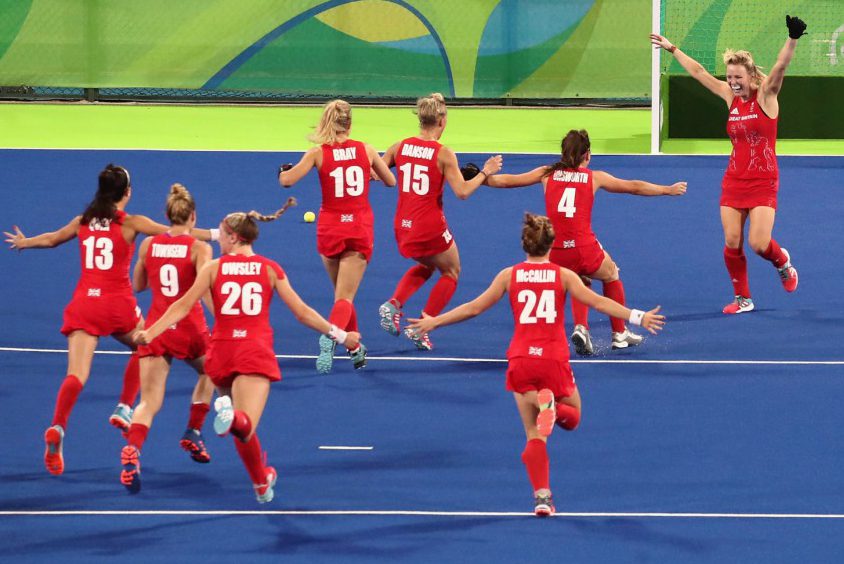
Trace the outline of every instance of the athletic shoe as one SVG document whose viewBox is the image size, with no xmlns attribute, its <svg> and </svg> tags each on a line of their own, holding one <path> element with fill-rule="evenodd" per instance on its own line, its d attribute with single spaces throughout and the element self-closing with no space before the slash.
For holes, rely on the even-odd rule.
<svg viewBox="0 0 844 564">
<path fill-rule="evenodd" d="M 120 430 L 124 433 L 127 433 L 131 424 L 133 409 L 129 406 L 122 403 L 118 403 L 113 413 L 109 419 L 109 423 Z"/>
<path fill-rule="evenodd" d="M 121 482 L 131 494 L 135 494 L 139 492 L 141 488 L 140 471 L 140 461 L 139 463 L 140 452 L 134 445 L 127 445 L 122 448 L 121 453 L 121 463 L 123 467 L 120 477 Z"/>
<path fill-rule="evenodd" d="M 273 488 L 277 480 L 277 472 L 272 466 L 268 466 L 265 468 L 267 480 L 266 483 L 258 485 L 253 483 L 253 485 L 258 503 L 267 503 L 273 500 L 274 494 Z"/>
<path fill-rule="evenodd" d="M 786 262 L 781 268 L 777 269 L 784 288 L 789 293 L 796 290 L 798 283 L 798 275 L 797 271 L 790 262 L 790 255 L 786 249 L 782 248 L 782 252 L 786 255 Z"/>
<path fill-rule="evenodd" d="M 316 362 L 317 373 L 324 374 L 331 372 L 332 368 L 336 342 L 326 335 L 320 335 L 319 340 L 319 353 Z"/>
<path fill-rule="evenodd" d="M 535 505 L 534 512 L 537 517 L 545 517 L 553 515 L 555 513 L 555 509 L 550 491 L 549 493 L 535 496 Z"/>
<path fill-rule="evenodd" d="M 537 399 L 539 410 L 536 420 L 537 431 L 543 436 L 547 437 L 551 434 L 555 426 L 556 420 L 555 400 L 553 393 L 550 389 L 545 388 L 539 391 L 537 395 Z"/>
<path fill-rule="evenodd" d="M 589 329 L 583 325 L 577 324 L 571 336 L 571 340 L 575 347 L 575 352 L 581 356 L 591 356 L 594 352 Z"/>
<path fill-rule="evenodd" d="M 47 429 L 44 436 L 45 444 L 45 452 L 44 457 L 45 465 L 49 473 L 56 475 L 61 475 L 64 470 L 63 453 L 62 455 L 63 445 L 64 431 L 62 427 L 58 425 L 53 425 Z"/>
<path fill-rule="evenodd" d="M 623 332 L 612 332 L 612 349 L 621 349 L 636 346 L 642 343 L 644 339 L 643 336 L 631 332 L 626 327 Z"/>
<path fill-rule="evenodd" d="M 224 436 L 228 434 L 233 423 L 234 413 L 230 396 L 222 395 L 215 400 L 214 407 L 217 412 L 213 423 L 214 431 L 220 436 Z"/>
<path fill-rule="evenodd" d="M 352 362 L 355 370 L 359 370 L 365 367 L 367 363 L 366 357 L 367 353 L 367 349 L 363 343 L 360 343 L 358 348 L 353 352 L 349 351 L 349 355 Z"/>
<path fill-rule="evenodd" d="M 404 332 L 405 336 L 412 341 L 415 346 L 418 350 L 427 351 L 433 350 L 433 345 L 428 335 L 420 335 L 408 328 Z"/>
<path fill-rule="evenodd" d="M 379 306 L 380 325 L 383 330 L 394 336 L 398 336 L 400 332 L 400 320 L 402 316 L 401 310 L 390 301 L 388 301 Z"/>
<path fill-rule="evenodd" d="M 195 461 L 201 463 L 206 463 L 210 462 L 211 458 L 204 444 L 203 436 L 199 430 L 188 428 L 180 441 L 181 448 L 189 453 L 191 458 Z"/>
<path fill-rule="evenodd" d="M 751 298 L 747 298 L 737 295 L 735 297 L 735 301 L 725 306 L 722 310 L 724 314 L 737 314 L 752 311 L 755 307 Z"/>
</svg>

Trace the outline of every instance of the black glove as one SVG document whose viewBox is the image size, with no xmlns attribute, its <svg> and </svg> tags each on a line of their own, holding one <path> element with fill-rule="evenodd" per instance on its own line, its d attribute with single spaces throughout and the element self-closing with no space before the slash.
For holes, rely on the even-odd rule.
<svg viewBox="0 0 844 564">
<path fill-rule="evenodd" d="M 287 164 L 280 165 L 278 169 L 278 173 L 279 175 L 283 172 L 289 170 L 293 167 L 293 163 L 285 163 Z"/>
<path fill-rule="evenodd" d="M 464 179 L 464 180 L 468 181 L 472 179 L 480 173 L 480 169 L 476 164 L 472 163 L 468 163 L 459 169 L 460 171 Z"/>
<path fill-rule="evenodd" d="M 792 17 L 788 15 L 786 17 L 786 22 L 789 32 L 789 37 L 793 39 L 798 39 L 806 33 L 807 24 L 803 20 L 798 17 Z"/>
</svg>

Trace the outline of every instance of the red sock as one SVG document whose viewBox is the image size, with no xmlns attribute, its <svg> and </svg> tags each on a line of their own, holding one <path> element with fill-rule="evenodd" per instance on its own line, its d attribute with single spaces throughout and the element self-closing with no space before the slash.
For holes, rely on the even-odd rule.
<svg viewBox="0 0 844 564">
<path fill-rule="evenodd" d="M 351 310 L 351 314 L 348 322 L 345 328 L 346 331 L 353 331 L 357 332 L 359 330 L 358 326 L 358 322 L 356 312 L 356 310 L 352 304 Z"/>
<path fill-rule="evenodd" d="M 57 396 L 52 424 L 61 426 L 65 431 L 67 428 L 67 421 L 72 410 L 83 387 L 81 381 L 74 375 L 67 375 L 61 385 Z"/>
<path fill-rule="evenodd" d="M 188 426 L 189 429 L 201 430 L 204 424 L 207 415 L 210 409 L 210 404 L 200 402 L 196 402 L 191 404 L 190 408 Z"/>
<path fill-rule="evenodd" d="M 138 449 L 141 450 L 149 432 L 149 428 L 145 425 L 136 423 L 131 423 L 127 436 L 127 443 L 132 446 L 134 446 Z"/>
<path fill-rule="evenodd" d="M 625 305 L 625 296 L 623 284 L 620 279 L 610 282 L 603 282 L 603 292 L 604 296 L 613 300 L 622 305 Z M 625 329 L 625 320 L 612 317 L 610 317 L 612 332 L 623 332 Z"/>
<path fill-rule="evenodd" d="M 353 305 L 351 301 L 344 299 L 340 299 L 335 302 L 330 314 L 328 321 L 339 328 L 345 328 L 348 324 L 352 314 L 353 309 Z"/>
<path fill-rule="evenodd" d="M 580 411 L 575 407 L 564 403 L 558 402 L 555 404 L 556 416 L 556 421 L 559 426 L 567 430 L 574 430 L 579 425 L 580 419 Z"/>
<path fill-rule="evenodd" d="M 734 294 L 747 298 L 751 297 L 748 280 L 747 269 L 747 259 L 741 248 L 733 249 L 725 246 L 724 251 L 724 260 L 734 288 Z"/>
<path fill-rule="evenodd" d="M 769 244 L 765 251 L 758 254 L 763 258 L 773 263 L 776 268 L 781 268 L 787 261 L 787 257 L 778 244 L 774 239 L 771 239 Z"/>
<path fill-rule="evenodd" d="M 234 410 L 233 415 L 233 419 L 230 431 L 234 436 L 242 441 L 252 432 L 252 424 L 250 418 L 246 413 L 239 410 Z"/>
<path fill-rule="evenodd" d="M 572 297 L 571 300 L 571 307 L 573 319 L 575 325 L 582 325 L 589 329 L 588 320 L 589 307 Z"/>
<path fill-rule="evenodd" d="M 522 454 L 522 460 L 526 467 L 529 479 L 535 491 L 542 489 L 549 489 L 549 468 L 550 464 L 545 441 L 538 439 L 532 439 L 527 442 L 524 450 Z"/>
<path fill-rule="evenodd" d="M 402 307 L 407 301 L 432 275 L 435 270 L 421 265 L 415 265 L 406 272 L 398 283 L 391 300 L 395 301 L 398 307 Z"/>
<path fill-rule="evenodd" d="M 260 442 L 256 433 L 246 443 L 235 438 L 234 442 L 237 451 L 244 464 L 253 484 L 264 484 L 267 480 L 266 473 L 262 458 L 262 454 Z"/>
<path fill-rule="evenodd" d="M 130 406 L 134 405 L 140 388 L 139 369 L 139 358 L 137 352 L 133 352 L 126 366 L 124 373 L 123 387 L 119 401 L 124 404 Z"/>
<path fill-rule="evenodd" d="M 450 276 L 443 274 L 432 289 L 431 293 L 423 311 L 430 316 L 437 316 L 446 306 L 456 290 L 457 284 L 457 280 Z"/>
</svg>

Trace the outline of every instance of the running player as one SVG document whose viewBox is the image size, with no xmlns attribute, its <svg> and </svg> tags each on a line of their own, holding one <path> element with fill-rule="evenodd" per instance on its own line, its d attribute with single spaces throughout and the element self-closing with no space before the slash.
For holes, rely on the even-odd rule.
<svg viewBox="0 0 844 564">
<path fill-rule="evenodd" d="M 196 462 L 207 463 L 210 459 L 201 432 L 215 387 L 204 371 L 205 354 L 210 337 L 202 307 L 197 303 L 186 318 L 168 328 L 162 336 L 149 345 L 139 346 L 141 392 L 140 401 L 134 411 L 127 438 L 127 445 L 121 450 L 121 481 L 133 494 L 140 490 L 140 474 L 136 470 L 140 454 L 153 420 L 163 402 L 167 378 L 173 358 L 182 359 L 197 372 L 198 378 L 192 394 L 188 424 L 180 444 Z M 153 323 L 192 286 L 198 270 L 211 259 L 212 253 L 209 245 L 193 238 L 189 233 L 196 223 L 196 205 L 191 195 L 182 184 L 173 184 L 167 199 L 166 214 L 171 224 L 168 232 L 143 240 L 133 275 L 133 288 L 139 292 L 149 287 L 152 294 L 152 302 L 147 318 L 147 324 Z M 211 311 L 210 297 L 206 295 Z"/>
<path fill-rule="evenodd" d="M 78 236 L 81 262 L 81 275 L 71 301 L 65 309 L 61 332 L 68 338 L 68 369 L 58 393 L 52 423 L 45 433 L 45 465 L 50 474 L 59 475 L 64 472 L 63 445 L 69 416 L 89 376 L 94 352 L 100 337 L 110 335 L 134 351 L 126 368 L 120 401 L 110 419 L 111 423 L 125 432 L 129 427 L 132 415 L 131 408 L 139 389 L 138 358 L 132 336 L 143 320 L 132 292 L 129 271 L 136 234 L 156 235 L 166 232 L 168 227 L 141 215 L 130 215 L 124 212 L 133 192 L 128 170 L 110 163 L 99 175 L 97 192 L 84 212 L 56 231 L 27 238 L 16 225 L 13 233 L 5 232 L 6 240 L 13 249 L 40 248 L 54 248 Z M 213 234 L 208 230 L 194 230 L 193 235 L 208 240 Z"/>
<path fill-rule="evenodd" d="M 550 257 L 553 263 L 565 267 L 588 280 L 592 279 L 602 281 L 604 295 L 624 306 L 625 302 L 624 288 L 619 276 L 619 269 L 609 254 L 600 244 L 592 229 L 591 218 L 595 194 L 601 188 L 612 193 L 624 193 L 644 196 L 683 195 L 686 191 L 686 182 L 678 182 L 669 186 L 653 184 L 645 181 L 619 179 L 605 172 L 587 168 L 591 160 L 591 144 L 586 130 L 570 130 L 561 142 L 561 160 L 552 165 L 539 167 L 523 174 L 498 174 L 484 180 L 490 187 L 511 188 L 542 183 L 545 195 L 546 211 L 552 222 L 557 235 Z M 578 355 L 591 355 L 594 351 L 588 323 L 588 308 L 572 296 L 572 311 L 575 325 L 571 338 Z M 644 337 L 630 331 L 626 326 L 624 319 L 611 316 L 612 348 L 617 349 L 639 345 Z"/>
<path fill-rule="evenodd" d="M 334 289 L 334 304 L 328 320 L 335 325 L 349 331 L 358 331 L 357 317 L 353 301 L 371 257 L 374 243 L 374 217 L 369 201 L 369 186 L 372 170 L 387 186 L 395 186 L 396 178 L 375 150 L 368 144 L 349 138 L 352 122 L 350 105 L 342 100 L 333 100 L 325 106 L 320 122 L 311 140 L 319 145 L 307 151 L 296 165 L 286 170 L 279 170 L 279 180 L 283 187 L 290 187 L 303 178 L 313 167 L 318 170 L 322 194 L 322 202 L 317 225 L 317 248 Z M 319 341 L 319 354 L 315 364 L 319 373 L 331 372 L 336 342 L 321 334 Z M 357 348 L 348 352 L 356 370 L 366 365 L 366 347 L 362 344 Z"/>
<path fill-rule="evenodd" d="M 273 350 L 273 330 L 268 319 L 272 293 L 274 289 L 301 324 L 328 335 L 354 351 L 359 342 L 359 333 L 342 330 L 327 321 L 301 300 L 291 286 L 283 270 L 277 263 L 254 252 L 251 244 L 258 238 L 258 227 L 254 220 L 245 213 L 238 212 L 227 215 L 220 224 L 220 240 L 221 258 L 210 261 L 200 270 L 192 287 L 147 329 L 137 333 L 136 339 L 139 344 L 148 344 L 190 313 L 199 299 L 210 290 L 215 310 L 215 321 L 205 366 L 220 395 L 215 402 L 216 416 L 213 429 L 222 437 L 231 432 L 237 450 L 249 474 L 259 503 L 271 502 L 278 472 L 271 466 L 267 466 L 256 431 L 269 395 L 270 383 L 281 379 L 280 369 Z M 140 465 L 130 470 L 140 471 Z"/>
<path fill-rule="evenodd" d="M 658 314 L 659 306 L 647 312 L 629 309 L 608 298 L 599 296 L 587 288 L 576 274 L 548 261 L 555 235 L 549 218 L 527 213 L 522 232 L 522 246 L 528 257 L 524 262 L 504 269 L 497 275 L 486 291 L 473 300 L 435 317 L 424 316 L 420 319 L 410 319 L 408 330 L 421 334 L 474 317 L 487 310 L 508 293 L 515 326 L 507 355 L 506 389 L 512 390 L 526 435 L 526 444 L 521 456 L 534 492 L 536 516 L 552 515 L 555 510 L 550 487 L 547 439 L 556 424 L 567 430 L 575 430 L 581 419 L 581 400 L 570 365 L 564 325 L 564 301 L 567 292 L 584 304 L 611 316 L 621 318 L 642 326 L 654 334 L 663 328 L 665 317 Z"/>
<path fill-rule="evenodd" d="M 403 140 L 389 148 L 384 155 L 385 162 L 397 169 L 399 188 L 398 203 L 394 221 L 394 228 L 400 254 L 417 262 L 401 278 L 391 298 L 379 307 L 381 328 L 395 336 L 399 335 L 402 310 L 408 299 L 438 270 L 441 275 L 431 292 L 423 311 L 429 315 L 437 315 L 447 304 L 456 290 L 460 269 L 460 259 L 457 247 L 443 213 L 443 184 L 447 181 L 458 198 L 466 199 L 480 186 L 483 179 L 499 171 L 502 165 L 502 156 L 490 157 L 478 175 L 470 181 L 464 180 L 453 151 L 439 142 L 447 123 L 447 110 L 442 94 L 435 93 L 417 100 L 417 111 L 420 127 L 420 135 Z M 405 335 L 421 350 L 432 350 L 433 346 L 429 338 L 405 331 Z"/>
<path fill-rule="evenodd" d="M 676 61 L 693 77 L 711 92 L 724 100 L 729 110 L 727 129 L 733 148 L 722 183 L 720 214 L 725 240 L 724 261 L 734 289 L 734 301 L 722 308 L 725 315 L 753 311 L 754 306 L 749 287 L 746 258 L 743 249 L 745 223 L 750 219 L 747 240 L 753 251 L 773 264 L 787 293 L 795 291 L 798 284 L 798 274 L 791 262 L 789 253 L 772 238 L 777 206 L 779 179 L 775 149 L 779 111 L 778 94 L 781 90 L 786 70 L 794 55 L 798 40 L 805 32 L 807 26 L 800 18 L 785 16 L 789 35 L 768 76 L 762 73 L 749 52 L 726 50 L 723 58 L 726 68 L 726 81 L 716 79 L 700 64 L 661 35 L 650 34 L 651 43 L 673 54 Z"/>
</svg>

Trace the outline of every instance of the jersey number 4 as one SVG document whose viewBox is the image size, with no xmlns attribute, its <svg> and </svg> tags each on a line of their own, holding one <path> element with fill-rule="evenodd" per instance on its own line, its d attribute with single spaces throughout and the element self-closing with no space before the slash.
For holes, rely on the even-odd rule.
<svg viewBox="0 0 844 564">
<path fill-rule="evenodd" d="M 537 292 L 525 289 L 520 291 L 517 296 L 517 302 L 525 304 L 518 321 L 522 324 L 537 324 L 539 319 L 543 319 L 546 323 L 551 324 L 555 322 L 557 315 L 555 307 L 554 291 L 549 289 L 543 290 L 537 300 Z"/>
<path fill-rule="evenodd" d="M 362 194 L 365 186 L 363 169 L 359 166 L 352 166 L 345 168 L 340 167 L 335 169 L 328 175 L 335 179 L 335 198 L 342 198 L 346 192 L 349 196 L 358 196 Z"/>
<path fill-rule="evenodd" d="M 239 315 L 242 313 L 249 316 L 256 316 L 261 313 L 263 301 L 261 292 L 262 288 L 260 284 L 256 282 L 248 282 L 242 285 L 232 281 L 228 281 L 222 284 L 220 291 L 224 296 L 228 296 L 220 311 L 223 315 Z"/>
<path fill-rule="evenodd" d="M 564 190 L 557 207 L 557 212 L 564 214 L 566 218 L 571 218 L 574 216 L 576 211 L 575 202 L 576 189 L 573 187 L 566 187 Z"/>
</svg>

